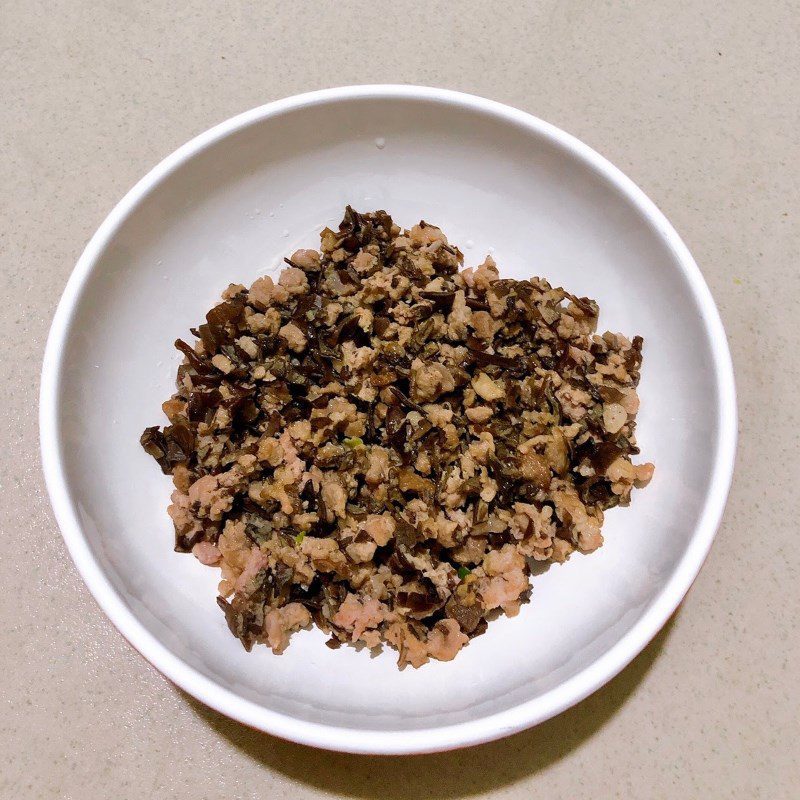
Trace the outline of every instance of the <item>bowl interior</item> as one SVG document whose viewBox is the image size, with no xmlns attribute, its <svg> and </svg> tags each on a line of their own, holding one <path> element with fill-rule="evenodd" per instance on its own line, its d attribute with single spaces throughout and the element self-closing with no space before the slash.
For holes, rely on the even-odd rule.
<svg viewBox="0 0 800 800">
<path fill-rule="evenodd" d="M 76 302 L 61 355 L 58 442 L 68 493 L 91 551 L 118 595 L 141 624 L 176 656 L 220 686 L 258 706 L 298 720 L 363 731 L 409 731 L 473 721 L 543 696 L 594 663 L 628 632 L 663 589 L 695 535 L 719 447 L 718 394 L 708 330 L 691 287 L 667 238 L 617 185 L 548 134 L 483 111 L 424 99 L 356 97 L 299 108 L 250 123 L 197 153 L 154 186 L 121 223 L 101 253 Z M 247 282 L 280 268 L 282 257 L 300 246 L 316 247 L 322 226 L 337 224 L 346 203 L 360 210 L 385 209 L 404 227 L 423 219 L 440 225 L 473 266 L 492 252 L 504 277 L 541 275 L 575 293 L 599 300 L 602 328 L 645 337 L 638 436 L 642 458 L 658 466 L 650 488 L 635 493 L 631 507 L 607 513 L 604 548 L 589 557 L 578 556 L 535 577 L 532 600 L 515 619 L 499 618 L 454 661 L 398 672 L 393 651 L 376 657 L 348 648 L 329 651 L 319 630 L 299 633 L 281 658 L 260 647 L 248 655 L 228 632 L 215 602 L 217 572 L 173 551 L 173 533 L 166 512 L 171 485 L 137 443 L 144 427 L 164 422 L 159 405 L 171 394 L 179 355 L 171 343 L 200 321 L 228 282 Z"/>
</svg>

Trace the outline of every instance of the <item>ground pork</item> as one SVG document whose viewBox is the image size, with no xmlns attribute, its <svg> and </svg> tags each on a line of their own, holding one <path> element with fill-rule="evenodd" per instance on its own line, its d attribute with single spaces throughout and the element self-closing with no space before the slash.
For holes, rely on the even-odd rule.
<svg viewBox="0 0 800 800">
<path fill-rule="evenodd" d="M 222 557 L 221 552 L 217 546 L 207 541 L 202 541 L 195 544 L 192 549 L 193 555 L 203 564 L 207 566 L 213 566 L 219 563 Z"/>
<path fill-rule="evenodd" d="M 381 624 L 385 617 L 385 613 L 377 599 L 371 597 L 361 600 L 357 595 L 349 593 L 332 619 L 333 623 L 351 633 L 351 640 L 355 641 L 369 628 L 374 628 Z"/>
<path fill-rule="evenodd" d="M 266 642 L 275 654 L 281 654 L 289 644 L 289 639 L 292 633 L 311 624 L 311 616 L 308 610 L 299 603 L 290 603 L 285 606 L 269 610 L 265 616 L 264 626 L 266 633 Z"/>
<path fill-rule="evenodd" d="M 450 661 L 455 657 L 461 648 L 469 642 L 469 637 L 462 632 L 458 622 L 453 619 L 445 619 L 437 622 L 428 635 L 427 641 L 428 655 L 433 658 L 443 661 Z"/>
</svg>

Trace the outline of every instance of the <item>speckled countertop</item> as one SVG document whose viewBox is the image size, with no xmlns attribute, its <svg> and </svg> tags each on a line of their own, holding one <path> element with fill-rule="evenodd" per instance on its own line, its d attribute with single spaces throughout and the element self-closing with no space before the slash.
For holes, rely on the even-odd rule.
<svg viewBox="0 0 800 800">
<path fill-rule="evenodd" d="M 434 798 L 797 798 L 800 748 L 798 493 L 800 238 L 800 9 L 794 4 L 670 2 L 625 4 L 585 2 L 310 2 L 200 4 L 71 2 L 3 4 L 0 27 L 0 341 L 2 349 L 0 444 L 0 798 L 275 798 L 279 797 Z M 66 553 L 51 514 L 40 473 L 36 415 L 39 366 L 51 316 L 73 263 L 106 213 L 135 181 L 176 146 L 220 120 L 271 99 L 315 88 L 360 82 L 418 82 L 469 91 L 521 107 L 581 137 L 629 174 L 658 203 L 690 246 L 720 307 L 734 355 L 741 414 L 738 467 L 725 519 L 710 558 L 685 603 L 651 645 L 615 680 L 580 705 L 531 731 L 468 751 L 403 759 L 374 759 L 314 751 L 253 732 L 203 707 L 166 681 L 125 643 L 90 598 Z"/>
</svg>

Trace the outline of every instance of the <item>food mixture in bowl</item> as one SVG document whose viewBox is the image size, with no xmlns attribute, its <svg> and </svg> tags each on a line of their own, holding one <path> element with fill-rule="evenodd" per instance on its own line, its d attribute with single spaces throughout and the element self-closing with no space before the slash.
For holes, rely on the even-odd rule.
<svg viewBox="0 0 800 800">
<path fill-rule="evenodd" d="M 462 269 L 463 255 L 437 227 L 423 222 L 404 232 L 382 211 L 361 215 L 348 207 L 338 231 L 323 230 L 320 250 L 296 251 L 277 281 L 262 276 L 249 288 L 232 284 L 193 334 L 196 343 L 175 342 L 185 357 L 177 376 L 177 392 L 162 405 L 170 425 L 145 429 L 140 442 L 175 483 L 169 512 L 175 526 L 176 548 L 222 570 L 217 601 L 232 632 L 248 650 L 259 641 L 281 654 L 295 631 L 315 624 L 331 636 L 327 645 L 391 646 L 399 652 L 399 667 L 451 659 L 498 614 L 515 615 L 529 596 L 531 566 L 538 562 L 564 562 L 574 550 L 588 553 L 600 547 L 604 510 L 629 503 L 632 489 L 644 487 L 653 475 L 653 464 L 633 465 L 642 338 L 595 332 L 599 306 L 536 277 L 525 281 L 501 279 L 491 256 L 476 268 Z"/>
</svg>

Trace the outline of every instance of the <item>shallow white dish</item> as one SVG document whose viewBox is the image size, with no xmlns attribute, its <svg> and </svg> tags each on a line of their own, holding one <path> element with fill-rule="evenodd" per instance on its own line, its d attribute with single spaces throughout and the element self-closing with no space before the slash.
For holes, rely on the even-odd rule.
<svg viewBox="0 0 800 800">
<path fill-rule="evenodd" d="M 298 742 L 351 752 L 398 753 L 437 751 L 494 739 L 544 721 L 588 695 L 620 671 L 658 631 L 689 589 L 711 545 L 728 493 L 735 451 L 736 409 L 731 362 L 720 318 L 696 264 L 667 220 L 634 184 L 595 152 L 562 131 L 523 112 L 483 99 L 441 90 L 403 86 L 366 86 L 328 90 L 290 98 L 244 113 L 195 138 L 163 161 L 126 195 L 92 238 L 69 281 L 51 328 L 43 369 L 40 411 L 42 454 L 50 498 L 70 552 L 96 600 L 127 639 L 166 676 L 203 702 L 246 724 Z M 386 209 L 405 227 L 423 218 L 439 225 L 475 265 L 491 250 L 503 276 L 522 278 L 537 274 L 600 302 L 600 328 L 645 336 L 638 437 L 643 459 L 656 462 L 656 476 L 647 490 L 635 492 L 631 507 L 607 513 L 604 548 L 589 557 L 578 556 L 534 579 L 532 600 L 515 619 L 499 618 L 453 661 L 398 673 L 391 650 L 374 659 L 348 648 L 329 651 L 319 630 L 297 634 L 283 657 L 260 647 L 248 655 L 229 633 L 214 600 L 217 572 L 173 551 L 173 534 L 166 510 L 171 485 L 137 441 L 145 426 L 163 422 L 159 404 L 170 395 L 179 358 L 171 343 L 198 322 L 229 282 L 249 283 L 299 246 L 317 246 L 320 225 L 337 223 L 347 202 L 360 210 Z"/>
</svg>

